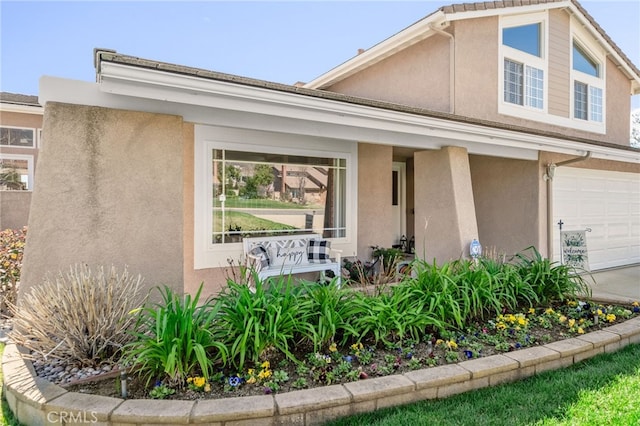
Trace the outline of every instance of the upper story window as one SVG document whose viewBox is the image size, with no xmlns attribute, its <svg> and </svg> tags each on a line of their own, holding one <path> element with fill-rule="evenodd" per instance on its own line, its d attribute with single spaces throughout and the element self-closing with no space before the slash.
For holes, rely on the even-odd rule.
<svg viewBox="0 0 640 426">
<path fill-rule="evenodd" d="M 541 24 L 539 23 L 506 28 L 502 30 L 503 44 L 538 57 L 541 57 Z"/>
<path fill-rule="evenodd" d="M 545 78 L 546 62 L 544 58 L 544 42 L 543 31 L 544 27 L 540 14 L 532 16 L 504 18 L 502 22 L 501 40 L 502 44 L 502 98 L 505 103 L 521 106 L 542 111 L 545 107 Z"/>
<path fill-rule="evenodd" d="M 4 126 L 0 126 L 0 145 L 5 146 L 29 148 L 35 148 L 35 129 L 29 128 L 21 128 Z"/>
<path fill-rule="evenodd" d="M 574 39 L 572 51 L 572 69 L 573 91 L 573 115 L 576 119 L 601 123 L 603 122 L 604 108 L 603 104 L 604 90 L 604 81 L 601 76 L 602 72 L 601 63 L 592 55 L 578 42 Z"/>
</svg>

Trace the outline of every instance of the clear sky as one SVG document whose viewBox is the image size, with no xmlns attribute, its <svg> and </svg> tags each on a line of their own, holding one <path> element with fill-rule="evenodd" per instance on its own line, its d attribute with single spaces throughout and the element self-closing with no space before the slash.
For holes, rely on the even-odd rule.
<svg viewBox="0 0 640 426">
<path fill-rule="evenodd" d="M 405 1 L 229 1 L 105 1 L 0 1 L 1 32 L 0 37 L 0 91 L 37 95 L 39 77 L 46 75 L 88 81 L 95 81 L 92 52 L 95 47 L 114 49 L 123 54 L 288 84 L 309 81 L 354 56 L 359 48 L 369 48 L 433 12 L 440 6 L 466 2 L 453 0 Z M 640 67 L 640 0 L 582 0 L 583 6 L 636 65 Z M 640 96 L 634 96 L 633 108 L 640 108 Z"/>
</svg>

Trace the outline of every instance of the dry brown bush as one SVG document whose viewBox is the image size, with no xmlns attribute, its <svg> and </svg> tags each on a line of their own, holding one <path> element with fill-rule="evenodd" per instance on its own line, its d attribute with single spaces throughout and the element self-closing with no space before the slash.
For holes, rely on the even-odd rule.
<svg viewBox="0 0 640 426">
<path fill-rule="evenodd" d="M 95 273 L 86 265 L 81 266 L 75 265 L 65 275 L 61 272 L 54 278 L 47 276 L 41 285 L 32 287 L 30 292 L 21 296 L 18 306 L 12 304 L 10 308 L 14 316 L 14 328 L 9 337 L 31 351 L 32 356 L 37 359 L 59 358 L 78 363 L 84 366 L 94 366 L 107 361 L 115 361 L 122 346 L 131 340 L 131 336 L 127 332 L 134 324 L 136 316 L 130 313 L 144 304 L 141 285 L 142 280 L 141 276 L 131 277 L 125 268 L 120 275 L 113 266 L 105 273 L 104 267 L 99 267 Z"/>
</svg>

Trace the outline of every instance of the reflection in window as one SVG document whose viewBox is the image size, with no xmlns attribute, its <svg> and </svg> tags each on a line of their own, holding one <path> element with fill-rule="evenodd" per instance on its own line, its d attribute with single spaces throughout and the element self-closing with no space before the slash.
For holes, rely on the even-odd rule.
<svg viewBox="0 0 640 426">
<path fill-rule="evenodd" d="M 29 165 L 27 160 L 0 158 L 0 190 L 25 190 L 30 189 L 29 184 Z"/>
<path fill-rule="evenodd" d="M 326 238 L 344 237 L 346 233 L 346 160 L 342 158 L 326 158 L 213 149 L 213 233 L 212 240 L 213 244 L 239 242 L 244 236 L 260 236 L 299 233 L 320 233 Z"/>
<path fill-rule="evenodd" d="M 11 128 L 9 127 L 0 127 L 0 145 L 7 146 L 26 147 L 31 148 L 35 148 L 34 141 L 34 129 Z"/>
<path fill-rule="evenodd" d="M 507 28 L 503 28 L 502 36 L 503 44 L 513 48 L 541 58 L 541 39 L 540 32 L 541 24 L 538 23 L 520 26 Z"/>
</svg>

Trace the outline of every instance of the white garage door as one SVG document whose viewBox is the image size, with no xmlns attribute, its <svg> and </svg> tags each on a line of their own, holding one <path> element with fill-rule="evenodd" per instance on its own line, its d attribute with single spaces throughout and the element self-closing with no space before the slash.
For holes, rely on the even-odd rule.
<svg viewBox="0 0 640 426">
<path fill-rule="evenodd" d="M 554 261 L 560 261 L 560 243 L 558 222 L 562 219 L 564 231 L 592 229 L 586 235 L 589 264 L 591 270 L 597 270 L 640 262 L 640 174 L 581 169 L 569 167 L 560 167 L 556 169 L 553 185 L 554 227 Z"/>
</svg>

